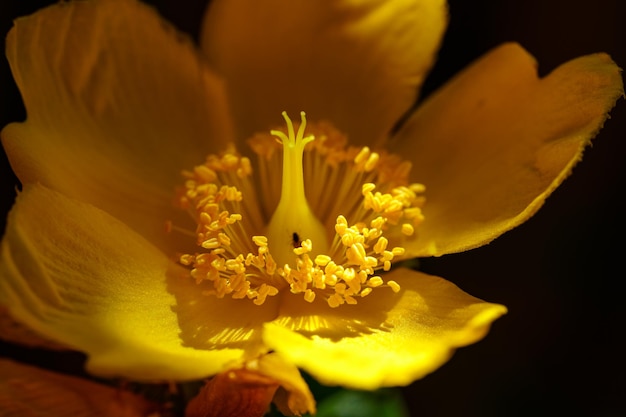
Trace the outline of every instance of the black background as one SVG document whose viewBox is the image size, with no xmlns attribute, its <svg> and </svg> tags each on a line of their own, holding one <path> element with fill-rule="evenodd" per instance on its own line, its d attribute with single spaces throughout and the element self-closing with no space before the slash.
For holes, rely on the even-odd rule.
<svg viewBox="0 0 626 417">
<path fill-rule="evenodd" d="M 475 296 L 507 305 L 511 312 L 496 323 L 487 338 L 478 344 L 459 350 L 451 361 L 438 371 L 404 389 L 413 416 L 539 416 L 558 415 L 603 417 L 626 416 L 626 344 L 622 338 L 626 325 L 626 311 L 622 289 L 625 228 L 623 197 L 626 185 L 625 166 L 626 103 L 621 99 L 603 129 L 574 172 L 531 220 L 485 247 L 464 253 L 422 261 L 422 270 L 447 278 Z M 450 0 L 451 21 L 438 61 L 424 89 L 428 93 L 487 50 L 505 41 L 518 41 L 537 58 L 541 75 L 575 56 L 601 51 L 610 53 L 619 65 L 626 66 L 626 12 L 622 0 L 569 1 L 553 0 Z M 202 0 L 161 0 L 153 2 L 169 20 L 186 32 L 196 33 L 205 4 Z M 25 117 L 5 59 L 0 61 L 0 126 Z M 51 1 L 3 0 L 0 6 L 0 33 L 6 34 L 14 17 L 32 12 Z M 3 218 L 12 203 L 16 181 L 2 154 L 0 201 Z"/>
</svg>

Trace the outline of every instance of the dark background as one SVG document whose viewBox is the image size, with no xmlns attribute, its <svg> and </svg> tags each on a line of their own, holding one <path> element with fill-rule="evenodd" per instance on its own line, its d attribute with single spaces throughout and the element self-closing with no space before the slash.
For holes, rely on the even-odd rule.
<svg viewBox="0 0 626 417">
<path fill-rule="evenodd" d="M 626 325 L 626 310 L 622 291 L 625 224 L 622 199 L 626 184 L 625 165 L 626 104 L 622 99 L 572 175 L 551 197 L 538 214 L 521 227 L 512 231 L 485 247 L 461 254 L 423 261 L 422 269 L 449 279 L 473 295 L 509 306 L 510 313 L 496 323 L 487 338 L 478 344 L 459 350 L 451 361 L 438 371 L 404 389 L 413 416 L 542 416 L 555 415 L 603 417 L 626 416 L 626 344 L 622 338 Z M 620 66 L 626 66 L 626 3 L 619 0 L 572 1 L 550 0 L 450 0 L 451 21 L 438 62 L 425 87 L 426 92 L 431 91 L 471 61 L 497 44 L 513 40 L 520 42 L 538 59 L 541 75 L 573 57 L 599 51 L 609 52 Z M 161 0 L 153 2 L 169 20 L 186 32 L 196 33 L 205 4 L 203 0 Z M 0 62 L 0 126 L 24 117 L 18 93 L 12 82 L 6 61 Z M 3 0 L 0 6 L 0 33 L 7 33 L 13 17 L 31 12 L 51 1 Z M 11 206 L 16 182 L 2 154 L 0 191 L 2 218 Z"/>
</svg>

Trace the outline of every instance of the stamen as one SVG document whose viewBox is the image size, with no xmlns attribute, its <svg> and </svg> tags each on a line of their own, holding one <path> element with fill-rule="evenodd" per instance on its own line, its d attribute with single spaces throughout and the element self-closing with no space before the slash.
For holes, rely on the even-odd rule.
<svg viewBox="0 0 626 417">
<path fill-rule="evenodd" d="M 411 164 L 385 152 L 374 152 L 368 148 L 348 147 L 346 138 L 329 125 L 322 123 L 307 127 L 305 113 L 301 112 L 301 121 L 297 129 L 284 111 L 286 129 L 270 131 L 271 135 L 256 135 L 249 143 L 257 157 L 254 174 L 252 161 L 231 149 L 221 155 L 209 155 L 205 163 L 183 173 L 186 181 L 179 194 L 178 205 L 189 212 L 196 224 L 195 235 L 199 253 L 180 255 L 180 263 L 189 268 L 189 275 L 207 296 L 248 299 L 258 306 L 282 291 L 298 294 L 309 304 L 323 299 L 331 307 L 356 304 L 358 299 L 379 291 L 400 292 L 398 282 L 385 280 L 385 273 L 406 253 L 402 243 L 418 237 L 418 226 L 424 219 L 422 213 L 424 186 L 407 182 Z M 282 148 L 282 165 L 279 157 Z"/>
</svg>

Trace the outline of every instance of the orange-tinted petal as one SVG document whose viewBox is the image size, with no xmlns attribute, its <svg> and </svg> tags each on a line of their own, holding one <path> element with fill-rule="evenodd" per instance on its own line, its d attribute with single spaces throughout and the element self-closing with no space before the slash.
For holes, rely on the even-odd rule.
<svg viewBox="0 0 626 417">
<path fill-rule="evenodd" d="M 291 363 L 286 361 L 278 355 L 272 353 L 262 356 L 259 360 L 254 362 L 254 366 L 248 363 L 248 368 L 273 379 L 279 383 L 280 387 L 273 400 L 284 415 L 301 415 L 307 413 L 315 414 L 315 401 L 311 392 L 307 384 L 302 377 L 296 366 Z"/>
<path fill-rule="evenodd" d="M 360 389 L 374 389 L 385 386 L 405 385 L 435 370 L 449 359 L 455 348 L 473 343 L 484 337 L 493 321 L 506 312 L 505 306 L 485 302 L 466 294 L 454 285 L 440 278 L 406 269 L 398 269 L 384 277 L 400 284 L 402 290 L 396 294 L 390 289 L 379 288 L 367 297 L 358 300 L 357 305 L 347 305 L 332 309 L 322 300 L 306 305 L 299 299 L 286 299 L 279 318 L 265 327 L 264 340 L 276 353 L 309 373 L 324 384 L 337 385 Z"/>
<path fill-rule="evenodd" d="M 246 417 L 261 416 L 265 414 L 273 400 L 284 415 L 301 415 L 308 412 L 315 414 L 315 402 L 308 386 L 294 365 L 285 361 L 279 356 L 275 354 L 267 354 L 247 362 L 244 367 L 230 369 L 219 374 L 207 382 L 200 392 L 189 404 L 186 410 L 186 417 L 229 417 Z"/>
<path fill-rule="evenodd" d="M 202 37 L 202 46 L 212 64 L 226 78 L 240 135 L 243 140 L 253 133 L 281 124 L 280 113 L 284 110 L 293 115 L 305 110 L 311 120 L 327 119 L 350 136 L 352 142 L 372 145 L 384 137 L 401 116 L 414 102 L 420 85 L 432 63 L 447 21 L 447 12 L 444 0 L 319 0 L 315 1 L 247 0 L 218 0 L 211 3 L 205 18 Z"/>
<path fill-rule="evenodd" d="M 206 377 L 221 371 L 246 354 L 257 356 L 260 349 L 260 330 L 263 322 L 276 313 L 266 309 L 256 309 L 254 315 L 236 300 L 228 299 L 216 301 L 213 297 L 191 296 L 192 280 L 152 245 L 122 223 L 97 208 L 69 198 L 39 185 L 25 186 L 10 214 L 5 237 L 2 242 L 0 264 L 0 305 L 6 306 L 12 317 L 45 337 L 86 353 L 89 358 L 87 366 L 92 373 L 105 376 L 122 376 L 136 380 L 182 380 Z M 272 307 L 269 301 L 264 307 Z"/>
<path fill-rule="evenodd" d="M 185 417 L 262 417 L 267 413 L 275 393 L 278 388 L 278 383 L 272 379 L 265 376 L 249 372 L 244 369 L 233 369 L 219 374 L 209 380 L 196 397 L 191 400 L 185 410 Z"/>
<path fill-rule="evenodd" d="M 0 339 L 6 341 L 30 347 L 35 347 L 56 350 L 65 350 L 69 348 L 59 343 L 43 337 L 21 323 L 16 321 L 9 313 L 6 307 L 0 306 Z"/>
<path fill-rule="evenodd" d="M 427 186 L 427 202 L 423 211 L 426 219 L 420 226 L 415 245 L 406 249 L 414 256 L 438 255 L 470 249 L 484 244 L 525 221 L 541 206 L 548 195 L 564 180 L 581 157 L 583 150 L 597 133 L 617 99 L 624 93 L 619 69 L 606 54 L 589 55 L 565 63 L 543 78 L 538 78 L 534 59 L 518 45 L 507 44 L 493 50 L 460 74 L 425 102 L 411 118 L 399 134 L 393 150 L 412 159 L 414 179 Z"/>
<path fill-rule="evenodd" d="M 93 204 L 121 219 L 144 235 L 160 243 L 165 220 L 172 220 L 171 191 L 180 181 L 180 171 L 200 162 L 208 152 L 230 140 L 230 124 L 221 83 L 207 69 L 191 42 L 162 20 L 153 9 L 134 0 L 64 1 L 17 20 L 7 39 L 7 56 L 15 79 L 24 99 L 28 117 L 25 123 L 11 124 L 2 131 L 2 140 L 13 168 L 22 182 L 40 182 L 65 194 Z"/>
<path fill-rule="evenodd" d="M 134 417 L 146 416 L 157 410 L 155 406 L 139 396 L 117 389 L 74 377 L 56 374 L 29 366 L 24 365 L 4 359 L 0 359 L 0 415 L 5 416 L 34 417 Z"/>
</svg>

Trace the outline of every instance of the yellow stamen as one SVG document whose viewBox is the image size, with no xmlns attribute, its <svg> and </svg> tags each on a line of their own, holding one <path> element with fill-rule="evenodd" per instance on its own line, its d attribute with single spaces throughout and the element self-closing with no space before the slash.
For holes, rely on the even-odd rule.
<svg viewBox="0 0 626 417">
<path fill-rule="evenodd" d="M 180 263 L 189 268 L 189 275 L 200 286 L 203 294 L 220 298 L 248 299 L 258 306 L 281 292 L 299 294 L 304 302 L 316 303 L 322 300 L 332 307 L 356 304 L 358 299 L 383 290 L 400 291 L 398 283 L 386 280 L 384 272 L 405 255 L 404 241 L 418 238 L 418 226 L 424 220 L 422 212 L 424 186 L 407 182 L 411 164 L 385 152 L 373 152 L 368 148 L 348 147 L 346 138 L 329 125 L 322 123 L 307 127 L 311 135 L 305 136 L 306 122 L 304 112 L 297 130 L 284 112 L 286 130 L 272 130 L 271 135 L 257 135 L 248 142 L 257 157 L 256 164 L 231 149 L 219 156 L 209 155 L 205 163 L 183 173 L 186 179 L 178 200 L 180 207 L 188 210 L 197 225 L 195 233 L 199 254 L 181 254 Z M 170 226 L 171 231 L 187 229 Z"/>
</svg>

